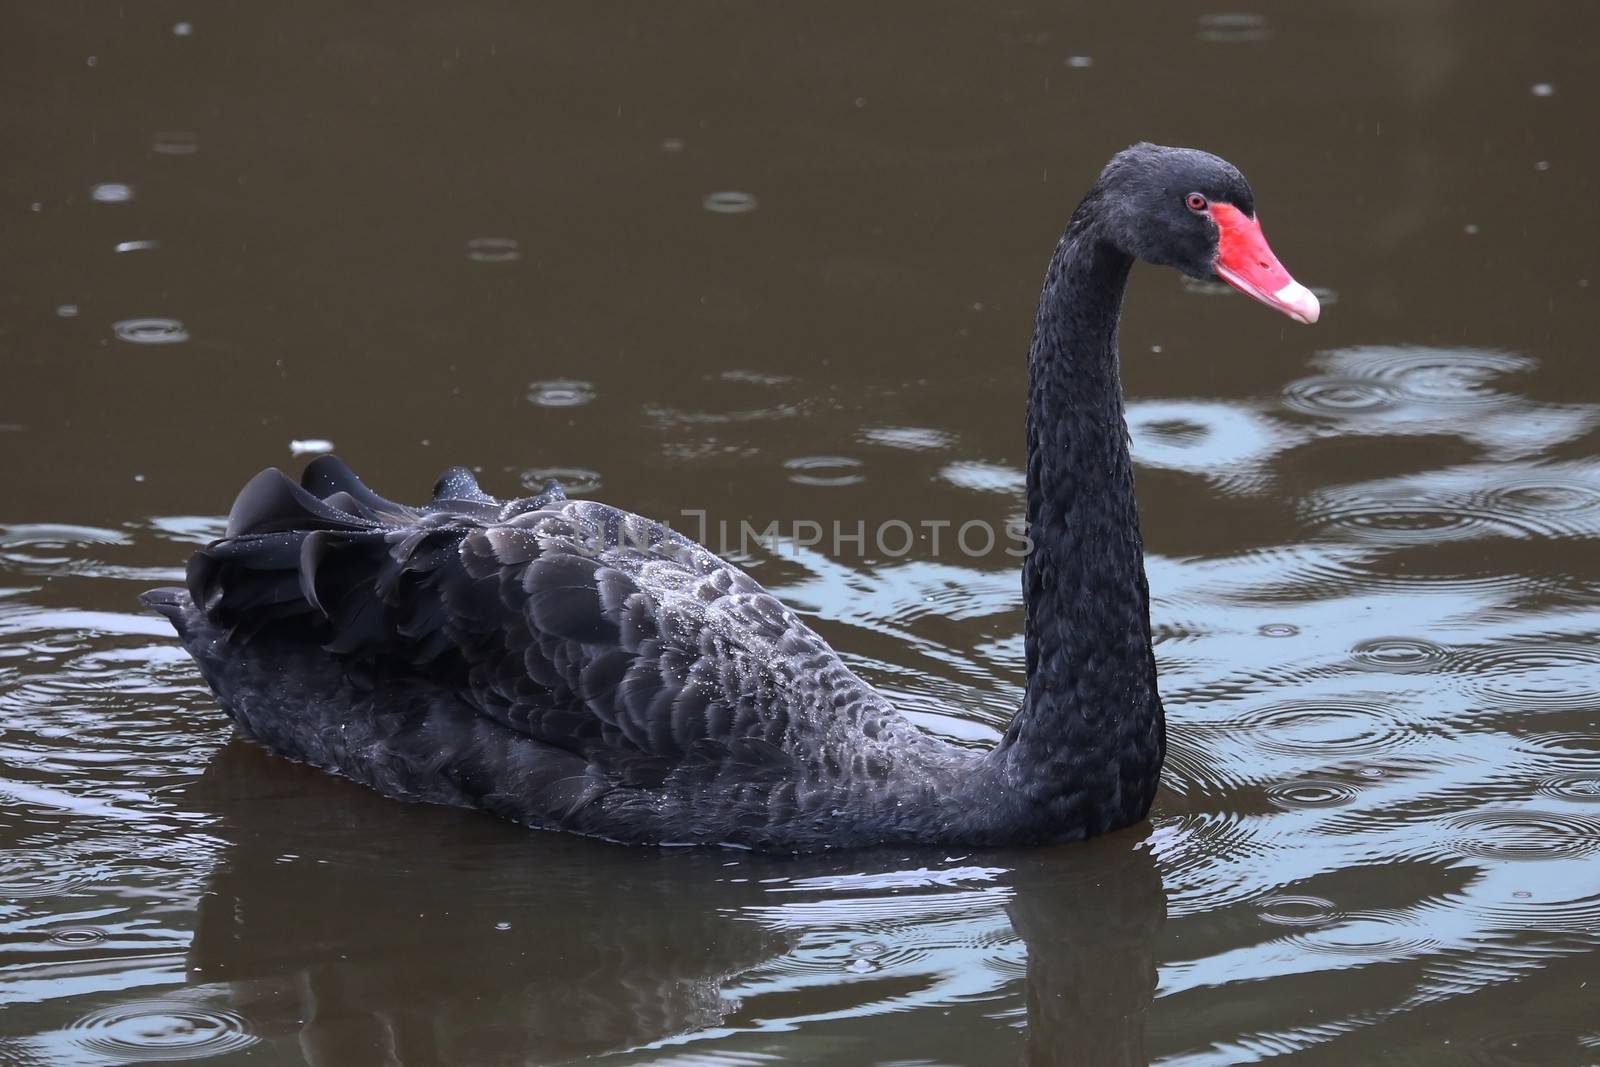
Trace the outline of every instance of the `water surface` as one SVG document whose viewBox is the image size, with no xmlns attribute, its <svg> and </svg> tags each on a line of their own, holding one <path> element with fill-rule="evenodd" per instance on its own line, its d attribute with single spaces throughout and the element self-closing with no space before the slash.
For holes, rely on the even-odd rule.
<svg viewBox="0 0 1600 1067">
<path fill-rule="evenodd" d="M 50 1065 L 215 1060 L 290 1064 L 687 1063 L 1600 1063 L 1600 373 L 1595 372 L 1597 11 L 1582 4 L 1067 5 L 531 5 L 151 4 L 12 4 L 0 187 L 6 250 L 0 341 L 0 1062 Z M 469 813 L 402 805 L 273 757 L 236 738 L 139 590 L 174 580 L 251 472 L 335 448 L 384 493 L 420 499 L 444 465 L 467 462 L 502 496 L 552 479 L 684 527 L 1008 523 L 1020 514 L 1024 357 L 1039 278 L 1062 222 L 1106 156 L 1136 138 L 1210 147 L 1247 170 L 1275 250 L 1327 307 L 1314 330 L 1164 272 L 1136 271 L 1121 341 L 1172 753 L 1150 824 L 1091 843 L 1029 852 L 889 852 L 778 859 L 725 851 L 635 850 L 533 834 Z M 1021 695 L 1021 604 L 1014 556 L 941 541 L 728 547 L 931 731 L 977 743 L 996 737 Z"/>
</svg>

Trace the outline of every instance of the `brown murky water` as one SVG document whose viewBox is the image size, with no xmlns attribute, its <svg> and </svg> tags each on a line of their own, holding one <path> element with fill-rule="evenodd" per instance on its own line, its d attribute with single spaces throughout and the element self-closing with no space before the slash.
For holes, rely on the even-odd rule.
<svg viewBox="0 0 1600 1067">
<path fill-rule="evenodd" d="M 264 1063 L 547 1063 L 604 1054 L 628 1063 L 1224 1063 L 1291 1056 L 1313 1063 L 1600 1063 L 1600 372 L 1596 372 L 1600 10 L 1585 4 L 1370 3 L 1358 5 L 818 5 L 9 3 L 2 20 L 0 348 L 0 1062 L 34 1065 L 239 1058 Z M 648 515 L 784 522 L 1006 521 L 1019 511 L 1024 356 L 1042 267 L 1071 206 L 1110 152 L 1139 137 L 1218 150 L 1251 175 L 1275 249 L 1329 306 L 1315 330 L 1156 271 L 1137 272 L 1123 329 L 1124 360 L 1172 745 L 1165 788 L 1148 827 L 1085 845 L 1027 853 L 837 855 L 796 861 L 620 848 L 534 835 L 480 816 L 392 803 L 236 741 L 161 621 L 136 611 L 137 591 L 175 578 L 249 473 L 328 440 L 383 492 L 420 498 L 447 463 L 479 464 L 487 487 L 508 496 L 553 474 Z M 748 554 L 753 570 L 933 730 L 992 738 L 1020 697 L 1021 613 L 1015 560 L 924 541 L 903 555 L 847 543 Z"/>
</svg>

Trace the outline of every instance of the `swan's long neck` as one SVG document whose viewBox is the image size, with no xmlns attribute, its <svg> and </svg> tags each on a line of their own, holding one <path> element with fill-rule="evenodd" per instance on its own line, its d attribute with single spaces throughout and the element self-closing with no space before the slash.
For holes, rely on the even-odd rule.
<svg viewBox="0 0 1600 1067">
<path fill-rule="evenodd" d="M 992 758 L 1014 797 L 1026 808 L 1017 815 L 1092 834 L 1141 820 L 1149 809 L 1165 748 L 1163 712 L 1157 692 L 1144 568 L 1117 355 L 1117 320 L 1132 259 L 1103 239 L 1086 202 L 1054 253 L 1040 300 L 1029 358 L 1030 384 L 1027 418 L 1027 516 L 1032 547 L 1023 565 L 1027 686 L 1024 703 Z"/>
</svg>

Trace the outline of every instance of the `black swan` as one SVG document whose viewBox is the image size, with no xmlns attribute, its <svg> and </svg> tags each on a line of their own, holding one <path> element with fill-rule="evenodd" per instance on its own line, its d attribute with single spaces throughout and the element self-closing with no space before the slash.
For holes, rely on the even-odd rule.
<svg viewBox="0 0 1600 1067">
<path fill-rule="evenodd" d="M 1032 336 L 1027 420 L 1027 518 L 1032 547 L 1023 564 L 1027 684 L 1022 706 L 993 750 L 963 748 L 922 732 L 856 675 L 812 629 L 741 570 L 661 524 L 595 501 L 567 499 L 556 485 L 534 498 L 497 501 L 459 467 L 441 477 L 430 503 L 412 508 L 378 497 L 331 455 L 308 464 L 299 485 L 274 468 L 252 478 L 231 508 L 225 535 L 190 559 L 186 587 L 150 591 L 143 602 L 169 619 L 239 730 L 278 753 L 362 782 L 392 797 L 480 808 L 526 825 L 633 843 L 716 844 L 785 851 L 876 845 L 1023 845 L 1083 838 L 1142 821 L 1151 805 L 1166 746 L 1115 343 L 1122 297 L 1134 258 L 1226 283 L 1306 324 L 1318 319 L 1318 300 L 1285 272 L 1263 239 L 1250 187 L 1235 166 L 1202 151 L 1138 144 L 1115 155 L 1073 215 L 1048 267 Z"/>
</svg>

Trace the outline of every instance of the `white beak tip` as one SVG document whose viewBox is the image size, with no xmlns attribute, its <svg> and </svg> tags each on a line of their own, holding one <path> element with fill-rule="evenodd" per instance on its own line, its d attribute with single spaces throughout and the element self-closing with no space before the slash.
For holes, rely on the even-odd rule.
<svg viewBox="0 0 1600 1067">
<path fill-rule="evenodd" d="M 1308 325 L 1317 322 L 1320 316 L 1320 302 L 1312 292 L 1298 282 L 1292 281 L 1272 295 L 1273 299 L 1285 312 L 1298 321 Z"/>
</svg>

